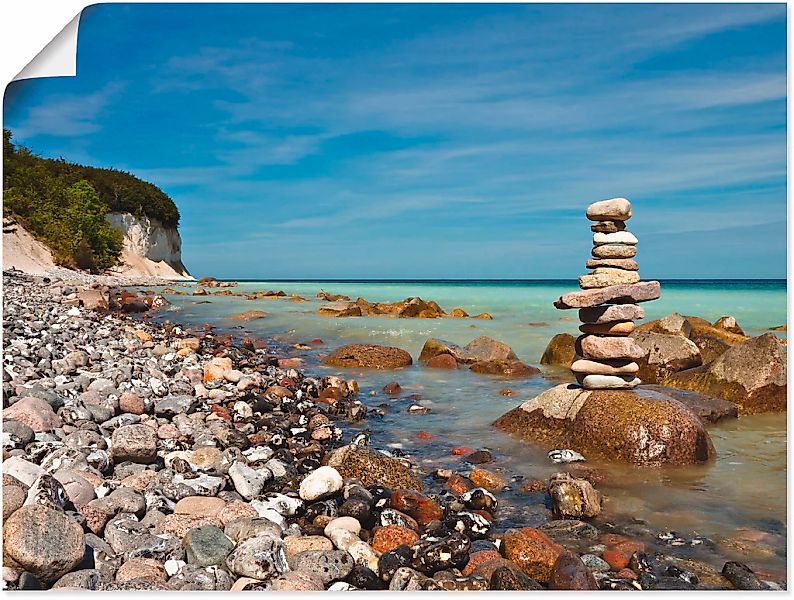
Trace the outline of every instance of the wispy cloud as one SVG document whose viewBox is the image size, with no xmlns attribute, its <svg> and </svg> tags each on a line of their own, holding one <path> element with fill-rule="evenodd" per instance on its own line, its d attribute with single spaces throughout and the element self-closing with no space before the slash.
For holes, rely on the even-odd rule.
<svg viewBox="0 0 794 600">
<path fill-rule="evenodd" d="M 124 86 L 114 81 L 95 92 L 86 95 L 66 94 L 50 96 L 46 100 L 29 107 L 24 118 L 15 127 L 15 134 L 20 138 L 30 138 L 40 135 L 59 137 L 77 137 L 97 132 L 101 128 L 102 112 L 121 92 Z"/>
</svg>

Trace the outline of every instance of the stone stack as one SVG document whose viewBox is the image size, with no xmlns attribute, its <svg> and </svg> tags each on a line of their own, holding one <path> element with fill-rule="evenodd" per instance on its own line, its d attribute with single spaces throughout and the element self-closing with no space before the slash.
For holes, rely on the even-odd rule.
<svg viewBox="0 0 794 600">
<path fill-rule="evenodd" d="M 587 208 L 586 215 L 592 221 L 593 241 L 592 257 L 585 264 L 592 272 L 579 278 L 581 291 L 565 294 L 554 303 L 558 309 L 578 308 L 582 335 L 576 341 L 576 358 L 571 367 L 580 385 L 586 389 L 628 389 L 636 387 L 640 382 L 636 374 L 640 369 L 636 361 L 644 356 L 644 351 L 629 335 L 634 329 L 634 320 L 644 318 L 644 310 L 637 303 L 657 299 L 660 295 L 660 285 L 658 281 L 641 282 L 635 259 L 637 238 L 627 230 L 626 223 L 632 215 L 631 203 L 625 198 L 615 198 L 594 203 Z"/>
</svg>

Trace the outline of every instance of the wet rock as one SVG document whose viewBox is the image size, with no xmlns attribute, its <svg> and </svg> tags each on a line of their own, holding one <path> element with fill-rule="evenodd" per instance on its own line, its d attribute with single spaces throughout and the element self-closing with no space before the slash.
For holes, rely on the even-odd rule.
<svg viewBox="0 0 794 600">
<path fill-rule="evenodd" d="M 405 513 L 416 520 L 421 526 L 435 520 L 440 520 L 443 516 L 443 511 L 437 503 L 421 493 L 409 490 L 395 490 L 392 494 L 390 500 L 390 506 L 398 511 Z"/>
<path fill-rule="evenodd" d="M 114 462 L 130 461 L 137 463 L 151 463 L 156 459 L 157 447 L 157 436 L 153 429 L 145 425 L 139 424 L 133 424 L 120 427 L 113 432 L 112 439 L 112 455 Z"/>
<path fill-rule="evenodd" d="M 455 533 L 433 544 L 427 541 L 420 542 L 412 548 L 413 556 L 412 566 L 422 572 L 428 574 L 458 566 L 468 555 L 470 547 L 470 541 L 465 535 Z"/>
<path fill-rule="evenodd" d="M 723 576 L 737 589 L 744 590 L 762 590 L 769 589 L 768 585 L 760 580 L 752 570 L 744 564 L 734 561 L 727 561 L 723 567 L 722 572 Z"/>
<path fill-rule="evenodd" d="M 352 368 L 387 369 L 396 369 L 412 365 L 412 359 L 409 353 L 398 348 L 374 345 L 356 344 L 350 344 L 336 349 L 323 360 L 324 364 L 335 367 Z"/>
<path fill-rule="evenodd" d="M 356 477 L 366 487 L 381 486 L 391 489 L 408 489 L 422 492 L 423 486 L 421 480 L 408 468 L 402 463 L 377 451 L 353 445 L 348 445 L 333 451 L 328 455 L 327 464 L 337 470 L 342 477 Z"/>
<path fill-rule="evenodd" d="M 502 490 L 507 484 L 506 480 L 495 473 L 484 469 L 479 468 L 477 469 L 473 469 L 469 475 L 469 478 L 475 486 L 480 487 L 492 492 Z"/>
<path fill-rule="evenodd" d="M 585 565 L 577 554 L 570 552 L 563 552 L 557 559 L 548 583 L 549 589 L 562 590 L 597 590 L 598 586 L 592 573 Z"/>
<path fill-rule="evenodd" d="M 375 532 L 371 544 L 374 550 L 381 553 L 388 552 L 403 544 L 410 546 L 419 540 L 419 535 L 414 531 L 408 528 L 395 525 L 389 525 L 384 527 L 379 527 Z"/>
<path fill-rule="evenodd" d="M 494 590 L 512 590 L 523 591 L 538 590 L 542 589 L 541 585 L 533 579 L 520 571 L 506 566 L 500 566 L 493 571 L 489 581 L 489 589 Z"/>
<path fill-rule="evenodd" d="M 597 455 L 608 459 L 640 464 L 693 464 L 709 460 L 714 453 L 711 441 L 700 419 L 681 403 L 671 398 L 653 393 L 618 390 L 585 391 L 577 386 L 559 385 L 526 402 L 499 418 L 494 424 L 497 428 L 531 442 L 553 447 L 566 447 L 588 456 Z"/>
<path fill-rule="evenodd" d="M 83 558 L 85 548 L 82 529 L 78 523 L 57 509 L 44 506 L 26 506 L 15 511 L 3 525 L 3 551 L 9 558 L 44 582 L 53 582 L 77 566 Z"/>
<path fill-rule="evenodd" d="M 407 545 L 401 545 L 393 549 L 382 554 L 378 560 L 378 572 L 382 581 L 387 582 L 391 581 L 395 573 L 402 568 L 407 567 L 411 564 L 413 557 L 410 547 Z"/>
<path fill-rule="evenodd" d="M 598 535 L 598 530 L 593 526 L 577 519 L 565 519 L 549 521 L 538 528 L 555 540 L 596 539 Z"/>
<path fill-rule="evenodd" d="M 503 535 L 503 547 L 505 557 L 518 565 L 523 572 L 531 578 L 542 583 L 548 582 L 552 574 L 555 563 L 559 555 L 563 552 L 563 548 L 554 542 L 544 533 L 536 529 L 526 528 L 520 530 L 510 530 Z"/>
<path fill-rule="evenodd" d="M 454 370 L 458 368 L 458 364 L 454 357 L 451 354 L 443 353 L 432 357 L 426 362 L 425 366 L 429 368 L 443 369 Z"/>
<path fill-rule="evenodd" d="M 222 565 L 226 558 L 234 548 L 234 543 L 223 532 L 220 528 L 212 525 L 208 525 L 191 529 L 187 534 L 184 541 L 187 559 L 188 563 L 200 566 Z"/>
<path fill-rule="evenodd" d="M 491 519 L 482 514 L 483 511 L 478 512 L 468 511 L 462 511 L 449 515 L 445 518 L 444 523 L 448 528 L 464 535 L 471 540 L 483 539 L 488 536 L 491 529 Z"/>
<path fill-rule="evenodd" d="M 544 351 L 539 364 L 546 365 L 555 365 L 569 367 L 574 362 L 576 354 L 575 345 L 575 337 L 567 333 L 556 334 L 551 340 Z"/>
<path fill-rule="evenodd" d="M 786 406 L 787 389 L 786 360 L 784 351 L 774 334 L 768 333 L 750 339 L 731 348 L 709 365 L 679 372 L 664 379 L 661 383 L 667 386 L 691 390 L 736 403 L 741 414 L 752 414 L 764 412 L 785 410 Z"/>
<path fill-rule="evenodd" d="M 569 473 L 557 473 L 551 478 L 548 490 L 551 497 L 554 513 L 561 518 L 596 517 L 601 511 L 601 503 L 599 494 L 588 480 L 573 478 Z"/>
<path fill-rule="evenodd" d="M 401 393 L 402 389 L 398 382 L 390 382 L 384 386 L 382 391 L 386 394 L 390 396 L 397 396 Z"/>
</svg>

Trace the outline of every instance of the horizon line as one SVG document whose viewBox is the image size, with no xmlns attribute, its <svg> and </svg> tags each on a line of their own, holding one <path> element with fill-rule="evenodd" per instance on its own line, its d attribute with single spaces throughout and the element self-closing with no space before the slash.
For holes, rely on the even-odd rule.
<svg viewBox="0 0 794 600">
<path fill-rule="evenodd" d="M 450 283 L 497 282 L 569 282 L 578 280 L 574 278 L 430 278 L 312 278 L 308 277 L 302 278 L 249 278 L 217 277 L 216 281 L 235 282 L 317 282 L 350 283 L 375 282 L 388 283 Z M 702 277 L 698 278 L 659 278 L 644 280 L 642 281 L 658 281 L 662 283 L 687 282 L 787 282 L 789 278 L 717 278 Z"/>
</svg>

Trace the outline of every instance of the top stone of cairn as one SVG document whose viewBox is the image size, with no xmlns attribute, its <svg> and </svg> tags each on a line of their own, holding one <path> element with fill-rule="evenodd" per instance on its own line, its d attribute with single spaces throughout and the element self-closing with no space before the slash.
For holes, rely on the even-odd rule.
<svg viewBox="0 0 794 600">
<path fill-rule="evenodd" d="M 586 214 L 588 219 L 594 221 L 625 221 L 631 218 L 632 214 L 632 210 L 631 203 L 626 198 L 614 198 L 596 202 L 587 207 Z"/>
</svg>

